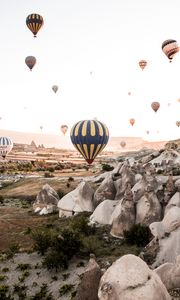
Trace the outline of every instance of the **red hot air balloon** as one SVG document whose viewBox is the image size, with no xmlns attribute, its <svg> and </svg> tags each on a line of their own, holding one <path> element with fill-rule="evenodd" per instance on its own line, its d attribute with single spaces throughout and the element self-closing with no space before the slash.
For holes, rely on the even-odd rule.
<svg viewBox="0 0 180 300">
<path fill-rule="evenodd" d="M 151 107 L 155 112 L 157 112 L 160 106 L 160 103 L 158 102 L 152 102 Z"/>
<path fill-rule="evenodd" d="M 129 121 L 132 126 L 135 124 L 135 119 L 133 118 L 132 117 Z"/>
<path fill-rule="evenodd" d="M 140 59 L 139 64 L 140 67 L 143 71 L 144 69 L 147 65 L 147 61 L 145 60 L 141 60 Z"/>
</svg>

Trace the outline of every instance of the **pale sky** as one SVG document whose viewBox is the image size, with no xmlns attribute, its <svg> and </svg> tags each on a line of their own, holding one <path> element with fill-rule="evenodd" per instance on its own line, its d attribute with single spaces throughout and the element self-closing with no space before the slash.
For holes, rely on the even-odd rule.
<svg viewBox="0 0 180 300">
<path fill-rule="evenodd" d="M 171 65 L 161 48 L 162 42 L 167 39 L 173 39 L 180 40 L 180 23 L 179 18 L 180 0 L 37 0 L 0 0 L 0 34 L 1 38 L 0 49 L 1 57 L 0 80 L 1 121 L 0 128 L 21 131 L 41 133 L 39 126 L 43 125 L 43 133 L 60 134 L 60 124 L 66 124 L 70 127 L 79 120 L 97 118 L 108 126 L 111 136 L 140 136 L 149 140 L 159 140 L 180 138 L 180 129 L 175 124 L 180 118 L 180 104 L 177 100 L 180 96 L 180 53 L 176 55 Z M 26 25 L 26 16 L 32 13 L 38 13 L 44 17 L 44 25 L 35 38 Z M 36 56 L 37 63 L 31 73 L 25 63 L 25 58 L 30 55 Z M 150 107 L 152 101 L 159 101 L 161 106 L 156 114 Z M 137 64 L 141 59 L 147 60 L 148 64 L 143 72 Z M 60 90 L 55 94 L 52 90 L 52 85 L 58 85 Z M 135 118 L 137 123 L 132 127 L 129 123 L 129 118 Z M 149 136 L 145 134 L 146 130 L 150 131 Z M 133 95 L 128 96 L 129 90 Z"/>
</svg>

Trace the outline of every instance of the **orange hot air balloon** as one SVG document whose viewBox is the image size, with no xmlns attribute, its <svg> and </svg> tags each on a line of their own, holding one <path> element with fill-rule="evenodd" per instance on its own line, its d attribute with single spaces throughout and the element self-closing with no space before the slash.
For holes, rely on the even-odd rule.
<svg viewBox="0 0 180 300">
<path fill-rule="evenodd" d="M 125 141 L 122 141 L 121 140 L 120 145 L 123 149 L 126 145 L 126 142 Z"/>
<path fill-rule="evenodd" d="M 129 121 L 132 126 L 135 124 L 135 119 L 133 118 L 132 117 Z"/>
<path fill-rule="evenodd" d="M 68 126 L 66 125 L 61 125 L 61 130 L 64 135 L 65 135 L 68 129 Z"/>
<path fill-rule="evenodd" d="M 27 58 L 26 56 L 25 62 L 27 66 L 28 66 L 31 71 L 32 71 L 32 70 L 36 63 L 36 58 L 33 56 L 28 56 Z"/>
<path fill-rule="evenodd" d="M 147 65 L 147 61 L 145 60 L 141 60 L 140 59 L 139 64 L 140 67 L 143 71 L 144 69 Z"/>
<path fill-rule="evenodd" d="M 180 126 L 180 121 L 176 121 L 177 128 L 178 127 Z"/>
<path fill-rule="evenodd" d="M 174 59 L 175 54 L 179 52 L 179 46 L 176 40 L 172 39 L 169 39 L 165 41 L 162 44 L 162 50 L 167 57 L 168 57 L 170 63 L 171 62 L 172 62 L 173 57 Z"/>
<path fill-rule="evenodd" d="M 160 103 L 158 102 L 152 102 L 151 107 L 155 112 L 157 112 L 160 106 Z"/>
</svg>

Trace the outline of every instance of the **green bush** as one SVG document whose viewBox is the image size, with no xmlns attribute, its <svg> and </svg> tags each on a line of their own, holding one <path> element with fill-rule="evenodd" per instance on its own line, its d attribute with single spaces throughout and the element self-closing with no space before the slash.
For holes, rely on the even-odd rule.
<svg viewBox="0 0 180 300">
<path fill-rule="evenodd" d="M 31 269 L 31 265 L 29 264 L 24 263 L 20 263 L 20 265 L 19 263 L 16 269 L 20 270 L 21 271 L 26 271 Z"/>
<path fill-rule="evenodd" d="M 64 191 L 62 189 L 58 189 L 57 192 L 58 195 L 60 199 L 65 195 Z"/>
<path fill-rule="evenodd" d="M 64 284 L 64 285 L 60 287 L 59 291 L 59 295 L 61 296 L 65 295 L 69 293 L 74 289 L 74 285 L 70 284 Z"/>
<path fill-rule="evenodd" d="M 4 281 L 5 280 L 9 278 L 5 275 L 0 275 L 0 281 Z"/>
<path fill-rule="evenodd" d="M 96 230 L 95 226 L 89 226 L 88 224 L 89 220 L 87 216 L 79 214 L 80 215 L 78 215 L 71 219 L 69 226 L 69 228 L 73 230 L 73 231 L 81 234 L 81 233 L 85 235 L 90 235 L 94 234 Z"/>
<path fill-rule="evenodd" d="M 51 173 L 47 171 L 44 173 L 44 177 L 47 178 L 51 178 L 55 176 Z"/>
<path fill-rule="evenodd" d="M 36 230 L 32 231 L 32 234 L 31 234 L 34 241 L 34 250 L 35 250 L 42 255 L 44 255 L 47 250 L 51 245 L 52 239 L 52 235 L 50 231 L 48 230 L 44 231 L 39 229 L 40 230 Z"/>
<path fill-rule="evenodd" d="M 134 224 L 129 231 L 124 231 L 124 234 L 125 240 L 128 244 L 132 245 L 136 245 L 139 247 L 143 247 L 147 245 L 150 242 L 151 234 L 149 227 L 145 225 L 138 224 Z"/>
<path fill-rule="evenodd" d="M 68 261 L 67 257 L 64 253 L 60 252 L 57 251 L 53 249 L 49 249 L 44 259 L 43 264 L 48 270 L 52 270 L 55 269 L 56 271 L 56 272 L 60 269 L 67 269 L 68 267 Z"/>
<path fill-rule="evenodd" d="M 68 179 L 68 181 L 74 181 L 74 178 L 70 176 Z"/>
<path fill-rule="evenodd" d="M 37 292 L 33 297 L 32 295 L 31 300 L 52 300 L 54 299 L 52 295 L 52 293 L 48 293 L 48 291 L 47 284 L 44 283 L 41 287 L 39 292 Z"/>
<path fill-rule="evenodd" d="M 82 252 L 85 252 L 83 253 L 87 254 L 93 253 L 98 256 L 98 252 L 101 248 L 102 247 L 102 243 L 96 236 L 92 235 L 93 236 L 84 237 L 82 241 Z"/>
<path fill-rule="evenodd" d="M 102 170 L 105 171 L 111 171 L 115 168 L 114 167 L 109 165 L 110 164 L 102 164 Z"/>
</svg>

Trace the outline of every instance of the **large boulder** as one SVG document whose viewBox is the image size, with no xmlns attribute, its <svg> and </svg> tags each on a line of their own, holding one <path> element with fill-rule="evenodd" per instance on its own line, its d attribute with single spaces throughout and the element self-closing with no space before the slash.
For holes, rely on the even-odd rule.
<svg viewBox="0 0 180 300">
<path fill-rule="evenodd" d="M 169 201 L 165 209 L 165 213 L 166 215 L 168 211 L 173 207 L 179 207 L 180 209 L 180 192 L 176 192 Z"/>
<path fill-rule="evenodd" d="M 68 217 L 83 211 L 91 212 L 94 210 L 93 201 L 93 197 L 94 191 L 93 189 L 88 182 L 82 181 L 75 190 L 72 191 L 60 199 L 58 203 L 59 213 L 59 217 L 64 217 L 64 216 Z"/>
<path fill-rule="evenodd" d="M 127 184 L 130 184 L 132 188 L 133 187 L 135 183 L 135 175 L 132 171 L 129 165 L 124 163 L 120 170 L 121 177 L 114 182 L 114 183 L 116 190 L 116 194 L 115 199 L 117 200 L 121 200 L 124 195 L 126 188 Z"/>
<path fill-rule="evenodd" d="M 141 197 L 136 206 L 136 224 L 140 223 L 148 226 L 153 222 L 162 220 L 161 219 L 161 206 L 157 197 L 155 193 L 146 191 L 144 195 Z"/>
<path fill-rule="evenodd" d="M 122 200 L 119 201 L 119 203 L 114 210 L 113 214 L 112 212 L 110 223 L 112 223 L 111 234 L 113 236 L 119 237 L 123 237 L 125 229 L 126 231 L 128 230 L 134 225 L 135 221 L 135 206 L 133 200 L 133 195 L 132 193 L 130 184 L 129 183 L 126 187 L 126 191 L 124 196 Z"/>
<path fill-rule="evenodd" d="M 166 286 L 167 290 L 169 290 L 180 287 L 180 256 L 178 256 L 175 263 L 166 263 L 160 266 L 154 270 L 159 276 L 164 285 Z"/>
<path fill-rule="evenodd" d="M 96 208 L 101 202 L 102 202 L 107 199 L 114 200 L 116 192 L 115 185 L 114 187 L 114 182 L 112 178 L 112 175 L 110 175 L 106 178 L 105 178 L 94 194 L 94 204 Z"/>
<path fill-rule="evenodd" d="M 111 225 L 112 220 L 111 219 L 112 214 L 115 208 L 119 201 L 111 200 L 105 200 L 99 204 L 96 208 L 93 213 L 90 217 L 90 224 L 94 224 L 94 223 L 102 225 Z"/>
<path fill-rule="evenodd" d="M 75 299 L 76 300 L 98 300 L 98 288 L 101 276 L 102 276 L 100 267 L 97 263 L 93 254 L 91 254 L 90 257 L 87 267 L 83 275 L 83 277 L 78 287 L 77 292 Z"/>
<path fill-rule="evenodd" d="M 170 300 L 171 298 L 166 289 L 164 285 L 157 274 L 151 270 L 149 268 L 145 262 L 138 257 L 130 254 L 122 257 L 113 263 L 113 264 L 105 273 L 101 278 L 98 293 L 99 300 L 162 300 Z"/>
<path fill-rule="evenodd" d="M 39 212 L 37 213 L 44 214 L 51 213 L 57 209 L 57 205 L 59 200 L 59 197 L 56 191 L 51 187 L 47 184 L 45 184 L 42 188 L 41 190 L 36 197 L 36 199 L 33 205 L 34 212 Z"/>
<path fill-rule="evenodd" d="M 154 237 L 160 238 L 164 237 L 169 233 L 170 233 L 180 227 L 180 208 L 178 207 L 172 207 L 166 214 L 161 222 L 154 222 L 149 225 L 151 232 L 152 233 Z"/>
</svg>

